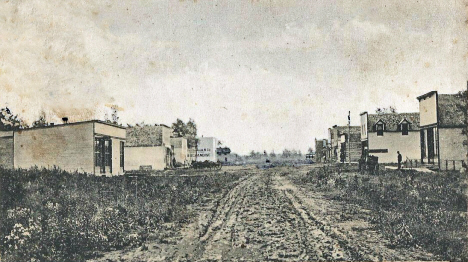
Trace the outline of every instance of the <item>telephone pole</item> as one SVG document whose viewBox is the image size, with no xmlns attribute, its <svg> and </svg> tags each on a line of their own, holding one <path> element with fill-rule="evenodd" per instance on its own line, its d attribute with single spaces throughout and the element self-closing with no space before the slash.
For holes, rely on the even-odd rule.
<svg viewBox="0 0 468 262">
<path fill-rule="evenodd" d="M 348 160 L 350 165 L 351 163 L 351 141 L 350 124 L 350 112 L 349 110 L 348 117 L 348 139 L 347 137 L 348 141 L 348 158 L 349 156 Z"/>
</svg>

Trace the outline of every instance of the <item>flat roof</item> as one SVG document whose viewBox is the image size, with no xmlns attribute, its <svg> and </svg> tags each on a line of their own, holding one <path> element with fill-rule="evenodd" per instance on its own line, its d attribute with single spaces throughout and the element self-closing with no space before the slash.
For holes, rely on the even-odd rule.
<svg viewBox="0 0 468 262">
<path fill-rule="evenodd" d="M 433 94 L 437 94 L 437 91 L 431 91 L 427 93 L 417 97 L 418 100 L 424 99 L 433 95 Z"/>
<path fill-rule="evenodd" d="M 86 120 L 88 121 L 72 122 L 74 123 L 61 124 L 55 125 L 57 124 L 52 125 L 37 127 L 30 127 L 17 130 L 14 131 L 24 131 L 40 129 L 47 128 L 61 127 L 64 126 L 75 125 L 91 123 L 98 123 L 107 125 L 112 126 L 117 128 L 126 129 L 125 127 L 116 124 L 105 122 L 107 121 L 95 120 Z"/>
</svg>

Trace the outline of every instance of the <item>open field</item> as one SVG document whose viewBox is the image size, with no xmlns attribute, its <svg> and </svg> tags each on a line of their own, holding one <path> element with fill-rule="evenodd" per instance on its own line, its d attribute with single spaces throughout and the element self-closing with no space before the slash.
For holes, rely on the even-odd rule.
<svg viewBox="0 0 468 262">
<path fill-rule="evenodd" d="M 468 261 L 467 214 L 467 186 L 466 175 L 455 172 L 425 173 L 408 170 L 403 171 L 393 170 L 382 171 L 377 175 L 361 174 L 353 170 L 340 170 L 335 167 L 322 167 L 306 172 L 287 172 L 287 178 L 300 188 L 310 198 L 324 201 L 328 207 L 335 206 L 335 208 L 322 209 L 330 219 L 330 224 L 341 225 L 345 228 L 349 227 L 347 234 L 354 234 L 360 231 L 366 232 L 373 231 L 379 232 L 383 236 L 385 245 L 396 250 L 405 251 L 416 249 L 422 249 L 434 255 L 426 258 L 441 260 L 460 261 Z M 400 256 L 390 257 L 383 256 L 385 259 L 402 260 Z M 354 221 L 363 221 L 358 225 L 354 225 Z M 363 229 L 360 225 L 366 225 Z"/>
<path fill-rule="evenodd" d="M 323 261 L 440 260 L 467 261 L 466 185 L 465 177 L 456 173 L 429 174 L 410 172 L 387 171 L 375 176 L 344 169 L 312 165 L 308 166 L 261 169 L 250 167 L 223 168 L 220 172 L 201 171 L 197 173 L 187 170 L 156 177 L 139 178 L 138 184 L 123 177 L 107 178 L 87 177 L 82 175 L 43 171 L 21 171 L 14 175 L 22 180 L 3 177 L 9 184 L 1 184 L 11 192 L 19 192 L 21 198 L 7 199 L 3 193 L 2 205 L 8 204 L 8 215 L 3 217 L 2 236 L 13 236 L 2 243 L 2 254 L 7 261 L 17 261 L 23 253 L 40 260 L 59 261 L 73 260 L 110 261 Z M 19 249 L 11 248 L 14 243 Z"/>
<path fill-rule="evenodd" d="M 198 213 L 196 207 L 208 201 L 219 198 L 242 177 L 244 173 L 204 172 L 202 176 L 193 176 L 190 171 L 185 171 L 191 176 L 179 177 L 175 176 L 161 177 L 99 177 L 68 173 L 58 170 L 40 170 L 36 169 L 15 171 L 0 169 L 1 186 L 0 191 L 1 202 L 0 223 L 1 255 L 2 261 L 83 261 L 101 252 L 132 246 L 141 246 L 150 234 L 153 239 L 162 239 L 169 242 L 171 230 L 179 229 Z M 153 232 L 165 232 L 158 235 L 151 234 Z M 160 230 L 165 227 L 169 230 Z"/>
</svg>

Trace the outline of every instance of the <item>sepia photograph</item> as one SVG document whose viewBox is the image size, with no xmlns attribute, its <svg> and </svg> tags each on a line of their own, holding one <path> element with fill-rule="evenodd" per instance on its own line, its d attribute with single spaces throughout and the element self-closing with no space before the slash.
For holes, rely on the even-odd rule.
<svg viewBox="0 0 468 262">
<path fill-rule="evenodd" d="M 468 261 L 468 0 L 397 1 L 367 0 L 98 0 L 0 0 L 0 262 L 171 262 L 260 261 Z"/>
</svg>

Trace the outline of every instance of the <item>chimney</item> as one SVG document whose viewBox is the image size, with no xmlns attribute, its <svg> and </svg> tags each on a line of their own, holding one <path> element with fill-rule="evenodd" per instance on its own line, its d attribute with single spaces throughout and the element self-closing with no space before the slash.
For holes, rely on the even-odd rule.
<svg viewBox="0 0 468 262">
<path fill-rule="evenodd" d="M 63 117 L 62 120 L 64 123 L 65 124 L 69 123 L 68 122 L 68 117 Z"/>
</svg>

